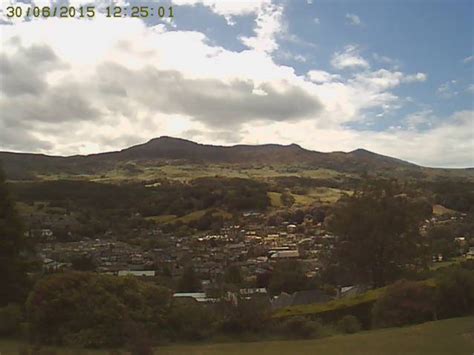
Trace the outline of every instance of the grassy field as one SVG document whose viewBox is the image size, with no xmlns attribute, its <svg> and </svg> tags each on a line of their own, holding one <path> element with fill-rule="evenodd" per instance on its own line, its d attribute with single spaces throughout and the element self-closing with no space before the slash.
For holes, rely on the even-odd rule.
<svg viewBox="0 0 474 355">
<path fill-rule="evenodd" d="M 165 215 L 146 217 L 147 220 L 153 221 L 156 223 L 174 223 L 179 222 L 188 223 L 192 221 L 195 221 L 203 217 L 209 210 L 208 209 L 204 210 L 198 210 L 185 215 L 181 217 L 177 217 L 176 215 Z M 228 219 L 232 218 L 232 214 L 220 209 L 216 209 L 212 215 L 216 217 L 221 215 L 224 219 Z"/>
<path fill-rule="evenodd" d="M 95 174 L 90 174 L 46 173 L 36 175 L 41 180 L 54 180 L 63 179 L 84 180 L 109 183 L 117 183 L 128 180 L 141 181 L 145 181 L 158 178 L 165 178 L 182 181 L 187 181 L 201 177 L 235 177 L 242 178 L 263 179 L 292 176 L 310 178 L 329 179 L 347 176 L 351 174 L 340 173 L 333 170 L 318 168 L 311 168 L 304 166 L 277 165 L 267 166 L 249 166 L 230 164 L 170 164 L 153 166 L 136 164 L 132 162 L 126 162 Z M 129 163 L 136 167 L 136 171 L 129 172 L 124 167 Z"/>
<path fill-rule="evenodd" d="M 154 354 L 173 355 L 187 354 L 206 355 L 236 355 L 240 354 L 257 355 L 291 355 L 295 354 L 354 355 L 406 355 L 410 354 L 445 355 L 472 355 L 474 351 L 474 317 L 465 317 L 421 324 L 407 327 L 367 331 L 352 335 L 339 335 L 321 339 L 311 340 L 285 341 L 271 341 L 244 343 L 231 343 L 188 345 L 176 345 L 157 348 Z M 0 351 L 2 355 L 18 354 L 18 350 L 22 345 L 14 341 L 0 340 Z M 109 351 L 102 351 L 54 349 L 57 354 L 84 355 L 88 354 L 107 355 Z"/>
<path fill-rule="evenodd" d="M 436 216 L 446 215 L 445 214 L 451 215 L 456 213 L 456 211 L 452 210 L 441 205 L 438 204 L 433 206 L 433 214 Z"/>
</svg>

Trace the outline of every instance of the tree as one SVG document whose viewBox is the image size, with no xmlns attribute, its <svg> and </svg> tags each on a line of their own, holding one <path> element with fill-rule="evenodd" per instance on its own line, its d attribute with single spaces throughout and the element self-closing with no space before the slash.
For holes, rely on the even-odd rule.
<svg viewBox="0 0 474 355">
<path fill-rule="evenodd" d="M 434 226 L 428 230 L 427 236 L 431 243 L 431 249 L 433 254 L 441 254 L 445 260 L 454 256 L 458 253 L 458 249 L 454 240 L 455 233 L 454 232 L 454 228 L 449 226 L 442 225 L 440 226 Z"/>
<path fill-rule="evenodd" d="M 291 194 L 290 192 L 286 191 L 282 193 L 280 197 L 281 203 L 286 207 L 290 207 L 295 203 L 295 199 Z"/>
<path fill-rule="evenodd" d="M 95 262 L 93 258 L 90 256 L 84 255 L 80 255 L 75 257 L 71 260 L 72 267 L 74 270 L 81 271 L 95 271 L 97 267 Z"/>
<path fill-rule="evenodd" d="M 186 266 L 183 271 L 183 274 L 178 283 L 178 291 L 181 292 L 194 292 L 199 291 L 201 287 L 201 283 L 199 278 L 197 276 L 193 267 L 191 266 Z"/>
<path fill-rule="evenodd" d="M 230 267 L 226 269 L 224 276 L 224 281 L 225 283 L 234 285 L 239 286 L 242 284 L 243 280 L 240 269 L 239 267 L 235 265 L 231 265 Z"/>
<path fill-rule="evenodd" d="M 2 285 L 0 288 L 0 306 L 4 306 L 10 303 L 19 303 L 23 302 L 26 296 L 27 290 L 26 262 L 22 254 L 25 250 L 27 246 L 23 233 L 22 225 L 19 217 L 15 209 L 14 202 L 11 198 L 6 185 L 3 172 L 0 166 L 0 270 L 2 281 Z"/>
<path fill-rule="evenodd" d="M 281 292 L 293 293 L 293 292 L 302 290 L 306 289 L 307 285 L 307 279 L 301 265 L 298 261 L 292 260 L 287 261 L 282 261 L 276 264 L 271 277 L 269 285 L 269 289 L 272 294 L 278 294 Z"/>
<path fill-rule="evenodd" d="M 145 332 L 156 338 L 164 335 L 167 328 L 166 319 L 171 302 L 171 294 L 168 289 L 150 284 L 131 277 L 120 277 L 80 272 L 65 272 L 51 275 L 38 281 L 28 299 L 27 305 L 27 311 L 31 334 L 34 340 L 48 344 L 60 344 L 87 347 L 108 347 L 123 346 L 126 341 L 131 341 L 131 347 L 144 347 L 146 341 Z M 136 335 L 143 335 L 143 338 Z"/>
<path fill-rule="evenodd" d="M 343 199 L 335 208 L 328 222 L 329 230 L 337 236 L 337 240 L 330 254 L 330 263 L 338 265 L 343 269 L 350 270 L 353 282 L 368 283 L 375 287 L 384 286 L 389 282 L 398 278 L 404 271 L 418 269 L 425 266 L 427 261 L 427 247 L 420 233 L 420 227 L 422 223 L 431 214 L 431 207 L 428 203 L 407 194 L 400 185 L 392 181 L 378 180 L 371 182 L 361 190 Z"/>
</svg>

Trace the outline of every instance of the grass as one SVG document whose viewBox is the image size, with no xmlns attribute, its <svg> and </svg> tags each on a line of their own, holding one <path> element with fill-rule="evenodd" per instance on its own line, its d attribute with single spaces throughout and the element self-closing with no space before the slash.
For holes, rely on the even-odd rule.
<svg viewBox="0 0 474 355">
<path fill-rule="evenodd" d="M 433 206 L 433 214 L 437 216 L 445 215 L 445 214 L 449 215 L 456 214 L 456 211 L 452 210 L 441 205 L 438 204 Z"/>
<path fill-rule="evenodd" d="M 41 180 L 75 179 L 109 183 L 118 183 L 129 180 L 140 181 L 145 181 L 157 178 L 166 178 L 181 181 L 187 181 L 201 177 L 232 177 L 258 179 L 264 179 L 289 176 L 324 179 L 330 179 L 344 177 L 350 175 L 327 169 L 316 169 L 304 166 L 294 165 L 276 164 L 267 166 L 263 166 L 239 164 L 186 164 L 188 163 L 176 164 L 150 165 L 146 163 L 126 162 L 113 166 L 106 167 L 103 171 L 98 171 L 93 174 L 80 174 L 63 172 L 59 173 L 50 173 L 46 172 L 36 175 Z M 133 172 L 128 171 L 125 167 L 129 163 L 136 166 L 137 170 Z"/>
<path fill-rule="evenodd" d="M 282 318 L 291 316 L 306 315 L 316 315 L 346 308 L 349 308 L 363 304 L 374 302 L 384 293 L 387 287 L 382 287 L 354 296 L 337 299 L 329 302 L 294 306 L 283 308 L 275 312 L 273 316 L 276 318 Z M 429 286 L 435 286 L 434 279 L 429 279 L 419 282 Z"/>
<path fill-rule="evenodd" d="M 175 215 L 162 215 L 156 216 L 146 217 L 146 219 L 154 222 L 159 224 L 174 223 L 178 222 L 187 223 L 198 220 L 204 216 L 210 209 L 205 209 L 203 210 L 197 210 L 183 216 L 179 217 Z M 211 214 L 216 217 L 221 215 L 224 219 L 228 219 L 232 218 L 232 214 L 220 209 L 217 209 Z"/>
<path fill-rule="evenodd" d="M 338 189 L 334 188 L 322 187 L 318 187 L 309 190 L 307 194 L 304 195 L 292 194 L 295 200 L 295 206 L 308 206 L 313 204 L 317 202 L 322 203 L 334 203 L 338 201 L 344 194 L 350 194 L 353 192 Z M 283 207 L 281 200 L 281 193 L 275 192 L 268 192 L 267 194 L 270 200 L 272 207 L 278 208 Z"/>
<path fill-rule="evenodd" d="M 445 261 L 433 263 L 431 267 L 429 268 L 432 270 L 437 270 L 442 268 L 447 267 L 454 265 L 459 264 L 463 261 L 466 260 L 464 257 L 460 256 L 461 257 L 455 257 L 447 261 Z"/>
<path fill-rule="evenodd" d="M 267 341 L 243 343 L 228 343 L 185 345 L 175 345 L 156 348 L 155 354 L 168 355 L 194 354 L 199 355 L 218 355 L 222 354 L 231 355 L 245 354 L 252 355 L 290 355 L 294 354 L 355 355 L 409 355 L 422 354 L 433 355 L 471 355 L 474 351 L 474 317 L 464 317 L 432 322 L 406 327 L 366 331 L 351 335 L 338 335 L 321 339 L 285 341 Z M 18 354 L 18 349 L 22 347 L 22 343 L 6 340 L 0 340 L 0 351 L 2 355 Z M 76 350 L 60 348 L 56 350 L 58 354 L 88 354 L 107 355 L 109 351 Z"/>
<path fill-rule="evenodd" d="M 279 208 L 279 207 L 283 207 L 283 204 L 281 200 L 281 195 L 283 194 L 276 192 L 268 192 L 267 194 L 270 200 L 271 206 Z"/>
<path fill-rule="evenodd" d="M 349 297 L 338 299 L 325 303 L 320 303 L 294 306 L 283 308 L 274 313 L 274 318 L 279 318 L 291 316 L 306 315 L 315 315 L 320 313 L 333 311 L 339 309 L 352 307 L 364 303 L 375 302 L 379 296 L 383 294 L 386 288 L 385 287 L 372 290 L 370 290 L 362 294 L 351 297 Z"/>
<path fill-rule="evenodd" d="M 340 335 L 318 340 L 280 341 L 271 341 L 252 343 L 236 343 L 193 346 L 172 346 L 159 349 L 159 354 L 173 355 L 184 354 L 215 355 L 219 354 L 234 355 L 240 354 L 259 355 L 313 354 L 336 355 L 350 354 L 355 355 L 405 355 L 409 354 L 470 355 L 474 352 L 474 317 L 468 317 L 427 323 L 415 326 L 368 331 L 352 335 Z"/>
</svg>

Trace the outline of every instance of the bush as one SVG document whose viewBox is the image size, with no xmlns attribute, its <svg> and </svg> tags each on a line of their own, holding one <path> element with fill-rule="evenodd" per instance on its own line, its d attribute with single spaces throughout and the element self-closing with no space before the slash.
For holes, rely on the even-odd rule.
<svg viewBox="0 0 474 355">
<path fill-rule="evenodd" d="M 10 304 L 5 307 L 0 308 L 0 336 L 9 336 L 16 335 L 20 331 L 22 318 L 22 312 L 20 306 L 14 304 Z"/>
<path fill-rule="evenodd" d="M 191 303 L 183 304 L 175 303 L 173 306 L 169 316 L 169 323 L 170 327 L 174 332 L 176 338 L 180 339 L 193 341 L 205 339 L 212 334 L 214 326 L 214 320 L 213 312 L 205 306 Z"/>
<path fill-rule="evenodd" d="M 439 275 L 437 281 L 437 302 L 438 316 L 441 318 L 447 318 L 474 314 L 474 271 L 458 267 L 454 267 L 446 270 Z"/>
<path fill-rule="evenodd" d="M 357 318 L 357 317 L 351 315 L 347 315 L 340 319 L 337 325 L 338 329 L 343 332 L 348 334 L 352 334 L 360 331 L 361 329 L 361 324 Z"/>
<path fill-rule="evenodd" d="M 160 336 L 165 328 L 165 314 L 168 310 L 170 299 L 169 290 L 127 277 L 119 278 L 113 276 L 76 272 L 61 274 L 55 274 L 39 281 L 29 297 L 27 304 L 28 317 L 31 324 L 31 333 L 36 341 L 52 344 L 60 344 L 87 347 L 123 346 L 127 336 L 127 324 L 131 323 L 144 328 L 149 334 Z"/>
<path fill-rule="evenodd" d="M 287 318 L 281 325 L 281 330 L 285 336 L 292 338 L 301 338 L 305 339 L 319 336 L 321 334 L 322 326 L 319 321 L 313 321 L 301 316 Z"/>
<path fill-rule="evenodd" d="M 434 288 L 423 283 L 411 281 L 401 280 L 388 287 L 383 295 L 376 302 L 372 310 L 373 319 L 376 326 L 383 327 L 399 326 L 424 322 L 435 318 L 435 293 Z"/>
<path fill-rule="evenodd" d="M 270 310 L 270 305 L 267 299 L 256 297 L 251 299 L 239 298 L 238 299 L 237 305 L 227 302 L 221 302 L 216 310 L 221 318 L 218 325 L 218 329 L 225 333 L 229 334 L 258 333 L 264 331 L 269 324 L 271 311 Z"/>
</svg>

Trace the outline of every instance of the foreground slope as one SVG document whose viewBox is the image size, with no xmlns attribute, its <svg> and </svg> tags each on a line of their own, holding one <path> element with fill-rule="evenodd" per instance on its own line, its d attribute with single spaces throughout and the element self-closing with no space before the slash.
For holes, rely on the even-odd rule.
<svg viewBox="0 0 474 355">
<path fill-rule="evenodd" d="M 157 348 L 154 354 L 179 355 L 183 354 L 215 355 L 225 354 L 230 355 L 246 354 L 251 355 L 291 355 L 295 354 L 354 355 L 405 355 L 409 354 L 446 355 L 471 355 L 474 351 L 474 317 L 465 317 L 426 323 L 414 326 L 367 331 L 352 335 L 340 335 L 316 340 L 270 341 L 243 343 L 229 343 L 198 345 L 176 345 Z M 0 340 L 0 351 L 2 355 L 11 354 L 17 354 L 24 345 L 16 341 Z M 57 354 L 109 354 L 109 351 L 93 350 L 84 350 L 56 348 Z"/>
</svg>

